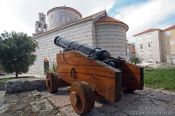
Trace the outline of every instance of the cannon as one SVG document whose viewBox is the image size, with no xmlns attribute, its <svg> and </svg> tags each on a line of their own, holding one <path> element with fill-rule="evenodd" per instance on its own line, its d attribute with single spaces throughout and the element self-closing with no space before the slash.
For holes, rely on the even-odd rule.
<svg viewBox="0 0 175 116">
<path fill-rule="evenodd" d="M 52 93 L 57 91 L 58 87 L 65 86 L 70 86 L 70 101 L 73 108 L 75 112 L 79 114 L 83 114 L 91 110 L 94 106 L 95 100 L 103 99 L 107 100 L 111 102 L 116 102 L 120 100 L 122 96 L 122 92 L 133 92 L 136 90 L 142 90 L 144 85 L 143 72 L 143 68 L 137 66 L 133 64 L 127 62 L 121 57 L 116 58 L 112 57 L 110 53 L 106 50 L 99 48 L 91 48 L 85 45 L 79 44 L 78 42 L 74 41 L 67 40 L 58 36 L 54 40 L 54 44 L 64 49 L 65 50 L 61 53 L 56 54 L 57 66 L 57 74 L 51 73 L 47 73 L 46 78 L 46 86 L 48 91 Z"/>
</svg>

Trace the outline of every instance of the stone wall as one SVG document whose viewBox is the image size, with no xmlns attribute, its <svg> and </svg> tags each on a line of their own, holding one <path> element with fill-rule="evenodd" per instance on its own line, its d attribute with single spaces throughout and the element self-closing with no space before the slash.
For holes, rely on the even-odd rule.
<svg viewBox="0 0 175 116">
<path fill-rule="evenodd" d="M 127 45 L 126 34 L 126 29 L 120 25 L 112 24 L 96 24 L 96 41 L 97 47 L 98 47 L 108 50 L 112 55 L 112 56 L 116 57 L 120 56 L 121 57 L 126 58 L 126 51 L 127 53 L 126 49 Z"/>
<path fill-rule="evenodd" d="M 62 29 L 58 29 L 53 31 L 49 31 L 44 33 L 40 35 L 34 36 L 33 39 L 35 39 L 39 44 L 39 50 L 38 48 L 35 54 L 37 55 L 37 59 L 34 64 L 34 65 L 31 66 L 28 73 L 31 74 L 44 75 L 44 58 L 48 57 L 49 59 L 50 66 L 54 63 L 56 62 L 56 54 L 60 52 L 62 49 L 57 46 L 54 45 L 54 38 L 57 36 L 61 36 L 61 37 L 75 41 L 77 41 L 83 44 L 86 44 L 92 47 L 92 46 L 95 47 L 93 44 L 94 35 L 92 30 L 94 30 L 93 21 L 89 20 L 91 21 L 88 21 L 81 23 L 68 27 Z"/>
</svg>

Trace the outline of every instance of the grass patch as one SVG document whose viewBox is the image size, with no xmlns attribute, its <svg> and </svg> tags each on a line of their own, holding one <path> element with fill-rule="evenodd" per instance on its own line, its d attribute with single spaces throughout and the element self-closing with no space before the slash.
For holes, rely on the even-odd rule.
<svg viewBox="0 0 175 116">
<path fill-rule="evenodd" d="M 175 90 L 175 68 L 162 68 L 160 69 L 154 69 L 144 70 L 144 75 L 145 79 L 144 77 L 145 85 L 146 87 L 155 88 L 160 88 L 168 90 Z"/>
<path fill-rule="evenodd" d="M 12 79 L 16 79 L 25 78 L 36 78 L 32 76 L 24 76 L 22 77 L 17 77 L 19 78 L 14 77 L 4 78 L 0 78 L 0 83 L 2 83 Z"/>
<path fill-rule="evenodd" d="M 0 79 L 0 83 L 3 83 L 7 81 L 8 80 L 15 79 L 12 77 L 8 78 L 2 78 Z"/>
<path fill-rule="evenodd" d="M 5 86 L 6 81 L 13 79 L 14 78 L 0 78 L 0 91 L 4 91 L 6 89 L 4 88 Z"/>
</svg>

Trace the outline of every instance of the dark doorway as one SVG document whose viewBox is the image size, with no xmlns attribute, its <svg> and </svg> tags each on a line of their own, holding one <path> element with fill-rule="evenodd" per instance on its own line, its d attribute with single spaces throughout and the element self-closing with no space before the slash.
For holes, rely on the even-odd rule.
<svg viewBox="0 0 175 116">
<path fill-rule="evenodd" d="M 46 75 L 49 70 L 49 62 L 48 58 L 44 58 L 44 75 Z"/>
</svg>

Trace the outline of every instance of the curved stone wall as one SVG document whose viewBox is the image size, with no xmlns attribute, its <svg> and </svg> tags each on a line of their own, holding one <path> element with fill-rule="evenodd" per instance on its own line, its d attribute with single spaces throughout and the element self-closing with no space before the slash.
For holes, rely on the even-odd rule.
<svg viewBox="0 0 175 116">
<path fill-rule="evenodd" d="M 72 8 L 68 7 L 55 7 L 57 8 L 50 9 L 47 14 L 48 16 L 48 30 L 50 30 L 60 26 L 64 25 L 68 23 L 73 22 L 82 18 L 82 16 L 79 12 Z"/>
<path fill-rule="evenodd" d="M 112 56 L 116 57 L 120 56 L 121 57 L 126 58 L 127 50 L 126 45 L 127 47 L 126 31 L 127 31 L 122 25 L 118 24 L 107 24 L 109 23 L 105 24 L 104 23 L 100 24 L 96 24 L 95 29 L 96 27 L 96 46 L 107 50 L 112 54 Z"/>
</svg>

